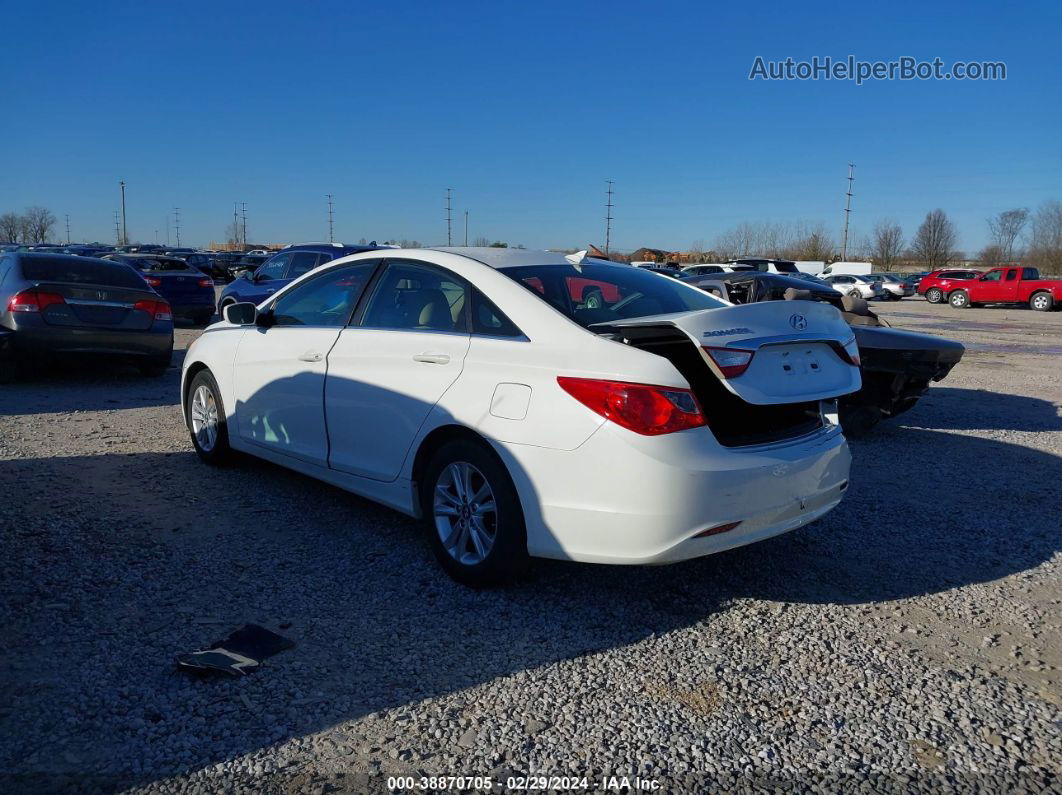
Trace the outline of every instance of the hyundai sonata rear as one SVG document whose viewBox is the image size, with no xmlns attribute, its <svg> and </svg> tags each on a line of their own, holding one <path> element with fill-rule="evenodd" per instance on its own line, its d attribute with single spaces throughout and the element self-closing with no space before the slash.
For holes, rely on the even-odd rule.
<svg viewBox="0 0 1062 795">
<path fill-rule="evenodd" d="M 849 477 L 850 456 L 834 414 L 836 397 L 860 389 L 858 351 L 850 328 L 835 309 L 821 302 L 768 302 L 734 307 L 693 287 L 631 267 L 550 253 L 489 249 L 369 251 L 322 265 L 259 305 L 236 303 L 192 345 L 185 359 L 182 389 L 185 417 L 196 452 L 209 464 L 222 461 L 230 447 L 274 461 L 424 519 L 429 543 L 445 571 L 463 582 L 482 585 L 506 577 L 529 556 L 625 564 L 677 561 L 764 539 L 813 521 L 840 502 Z"/>
</svg>

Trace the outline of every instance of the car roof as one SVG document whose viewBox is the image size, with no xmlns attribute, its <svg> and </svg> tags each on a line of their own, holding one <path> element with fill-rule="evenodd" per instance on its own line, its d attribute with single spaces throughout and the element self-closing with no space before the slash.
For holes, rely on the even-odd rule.
<svg viewBox="0 0 1062 795">
<path fill-rule="evenodd" d="M 294 244 L 286 246 L 277 253 L 301 250 L 308 250 L 324 252 L 341 251 L 349 254 L 364 251 L 376 250 L 377 246 L 363 245 L 351 245 L 340 243 L 316 242 L 310 242 L 306 243 Z"/>
<path fill-rule="evenodd" d="M 493 268 L 502 268 L 522 266 L 561 265 L 571 265 L 563 253 L 540 250 L 517 249 L 490 247 L 429 247 L 429 251 L 439 251 L 467 257 Z M 608 263 L 596 259 L 590 264 L 599 265 L 614 264 L 618 267 L 631 267 L 623 263 Z M 396 252 L 395 256 L 401 255 Z"/>
</svg>

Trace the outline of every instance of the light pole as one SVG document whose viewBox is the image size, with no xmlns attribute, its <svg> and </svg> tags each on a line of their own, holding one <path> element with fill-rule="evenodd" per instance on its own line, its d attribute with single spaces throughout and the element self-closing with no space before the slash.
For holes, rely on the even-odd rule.
<svg viewBox="0 0 1062 795">
<path fill-rule="evenodd" d="M 122 210 L 121 208 L 122 226 L 122 245 L 128 245 L 128 239 L 126 219 L 125 183 L 123 179 L 120 182 Z"/>
</svg>

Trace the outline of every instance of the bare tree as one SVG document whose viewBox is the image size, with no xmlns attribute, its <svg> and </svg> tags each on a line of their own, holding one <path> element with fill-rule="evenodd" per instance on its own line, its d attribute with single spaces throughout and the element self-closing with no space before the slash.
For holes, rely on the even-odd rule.
<svg viewBox="0 0 1062 795">
<path fill-rule="evenodd" d="M 26 209 L 23 218 L 26 241 L 33 244 L 41 244 L 48 241 L 56 222 L 56 218 L 48 209 L 34 206 Z"/>
<path fill-rule="evenodd" d="M 1052 200 L 1041 205 L 1032 216 L 1029 252 L 1028 260 L 1046 273 L 1055 274 L 1062 274 L 1062 203 Z"/>
<path fill-rule="evenodd" d="M 23 219 L 18 215 L 11 212 L 0 215 L 0 241 L 14 243 L 19 242 L 23 231 Z"/>
<path fill-rule="evenodd" d="M 1020 257 L 1020 253 L 1015 247 L 1029 218 L 1029 210 L 1024 208 L 1019 208 L 1000 212 L 997 216 L 987 219 L 990 233 L 993 242 L 1000 250 L 1003 262 L 1011 262 Z"/>
<path fill-rule="evenodd" d="M 941 208 L 928 212 L 925 219 L 918 229 L 912 244 L 912 250 L 916 258 L 920 260 L 928 270 L 935 270 L 947 266 L 956 256 L 955 246 L 956 240 L 955 227 Z"/>
<path fill-rule="evenodd" d="M 794 260 L 813 261 L 828 261 L 836 254 L 836 246 L 825 225 L 820 222 L 814 225 L 801 222 L 796 227 L 794 237 L 787 245 L 784 252 L 785 256 Z"/>
<path fill-rule="evenodd" d="M 472 246 L 477 247 L 486 247 L 490 246 L 490 241 L 485 237 L 479 236 L 472 242 Z"/>
<path fill-rule="evenodd" d="M 990 244 L 982 249 L 978 254 L 977 257 L 981 264 L 985 266 L 992 267 L 997 266 L 1009 261 L 1005 255 L 1002 248 L 996 244 Z"/>
<path fill-rule="evenodd" d="M 889 220 L 878 221 L 874 228 L 870 249 L 870 255 L 877 269 L 889 271 L 899 262 L 904 244 L 902 230 L 898 224 Z"/>
</svg>

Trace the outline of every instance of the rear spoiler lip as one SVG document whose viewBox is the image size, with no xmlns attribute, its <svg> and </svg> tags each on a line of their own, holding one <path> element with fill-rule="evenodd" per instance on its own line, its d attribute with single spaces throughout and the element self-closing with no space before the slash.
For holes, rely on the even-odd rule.
<svg viewBox="0 0 1062 795">
<path fill-rule="evenodd" d="M 843 340 L 833 336 L 812 332 L 799 332 L 795 333 L 765 337 L 758 337 L 741 340 L 733 340 L 722 345 L 707 347 L 738 348 L 749 350 L 759 350 L 760 348 L 777 345 L 806 342 L 826 344 L 839 349 L 856 338 L 853 332 Z"/>
</svg>

